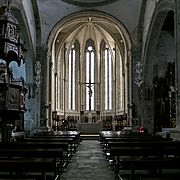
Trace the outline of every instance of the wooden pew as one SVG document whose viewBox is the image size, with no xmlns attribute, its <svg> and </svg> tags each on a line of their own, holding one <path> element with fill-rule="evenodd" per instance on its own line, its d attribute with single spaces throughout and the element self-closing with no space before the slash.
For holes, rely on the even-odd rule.
<svg viewBox="0 0 180 180">
<path fill-rule="evenodd" d="M 26 178 L 26 173 L 41 173 L 41 176 L 35 175 L 31 177 L 35 177 L 35 179 L 39 179 L 46 180 L 47 173 L 50 172 L 54 172 L 54 171 L 56 168 L 53 158 L 44 159 L 36 158 L 12 158 L 10 159 L 0 159 L 0 168 L 2 173 L 3 171 L 2 177 L 7 178 L 5 177 L 12 178 L 17 178 L 17 176 L 21 176 L 25 178 L 24 179 Z M 58 175 L 54 174 L 54 179 L 58 179 Z M 4 172 L 8 172 L 10 174 L 6 175 L 4 174 Z M 1 174 L 0 176 L 1 178 Z"/>
<path fill-rule="evenodd" d="M 27 140 L 27 138 L 37 138 L 37 137 L 41 138 L 39 137 L 44 138 L 59 138 L 59 140 L 64 141 L 68 140 L 67 141 L 69 142 L 69 139 L 67 138 L 73 138 L 73 141 L 70 142 L 71 143 L 70 145 L 73 155 L 76 152 L 77 148 L 79 145 L 81 140 L 80 136 L 80 132 L 78 131 L 59 131 L 55 132 L 54 131 L 50 132 L 42 133 L 35 134 L 37 135 L 31 136 L 24 139 Z"/>
<path fill-rule="evenodd" d="M 22 141 L 24 142 L 8 143 L 0 143 L 0 148 L 3 149 L 25 149 L 30 148 L 28 149 L 35 148 L 42 148 L 46 149 L 48 147 L 50 149 L 62 149 L 63 151 L 63 157 L 62 162 L 64 167 L 66 167 L 68 163 L 68 157 L 69 159 L 68 153 L 69 155 L 68 150 L 68 146 L 69 146 L 68 142 L 55 142 L 51 141 L 45 142 L 34 142 Z"/>
<path fill-rule="evenodd" d="M 74 138 L 72 137 L 48 137 L 41 136 L 37 137 L 29 137 L 24 139 L 25 142 L 44 142 L 44 143 L 48 142 L 46 143 L 51 142 L 58 142 L 56 143 L 60 142 L 63 142 L 68 143 L 69 148 L 68 151 L 69 154 L 72 158 L 72 156 L 75 152 L 74 145 Z"/>
<path fill-rule="evenodd" d="M 107 142 L 107 150 L 106 148 L 107 152 L 112 147 L 127 147 L 125 146 L 132 147 L 136 147 L 149 146 L 153 147 L 154 146 L 156 147 L 161 146 L 165 147 L 166 146 L 171 147 L 176 146 L 180 146 L 180 142 L 176 142 L 169 140 L 159 140 L 155 139 L 157 140 L 151 139 L 151 140 L 149 139 L 145 140 L 138 139 L 133 141 L 129 140 L 131 141 L 128 140 L 124 141 L 118 140 L 119 141 L 109 140 Z"/>
<path fill-rule="evenodd" d="M 110 150 L 110 154 L 113 159 L 115 162 L 114 168 L 115 172 L 118 176 L 119 170 L 126 169 L 130 170 L 131 172 L 131 179 L 134 179 L 135 170 L 138 169 L 158 169 L 160 170 L 164 168 L 167 169 L 179 169 L 178 164 L 180 160 L 180 143 L 178 142 L 170 142 L 169 140 L 169 144 L 164 142 L 158 144 L 157 142 L 145 142 L 131 143 L 131 141 L 129 146 L 128 147 L 128 142 L 123 146 L 122 144 L 118 146 L 111 146 Z M 171 166 L 170 162 L 174 164 Z"/>
<path fill-rule="evenodd" d="M 116 174 L 119 175 L 119 170 L 126 169 L 130 170 L 131 179 L 134 179 L 135 171 L 137 169 L 158 169 L 160 170 L 164 168 L 171 169 L 178 169 L 177 163 L 179 163 L 180 151 L 180 142 L 175 142 L 171 139 L 163 138 L 159 136 L 155 136 L 144 134 L 121 134 L 121 132 L 107 131 L 99 132 L 100 139 L 102 146 L 105 150 L 106 154 L 109 150 L 110 159 L 109 159 L 112 164 Z M 154 167 L 153 164 L 157 164 Z M 171 162 L 173 164 L 171 167 Z"/>
<path fill-rule="evenodd" d="M 154 170 L 159 170 L 159 173 L 156 171 L 157 173 L 155 177 L 157 178 L 158 176 L 159 178 L 163 177 L 163 175 L 162 170 L 164 169 L 168 170 L 172 169 L 174 170 L 175 168 L 178 172 L 179 170 L 178 177 L 180 177 L 180 172 L 179 168 L 180 158 L 174 158 L 170 157 L 168 158 L 133 158 L 121 159 L 120 163 L 118 163 L 117 171 L 124 169 L 126 169 L 130 170 L 130 180 L 134 180 L 136 176 L 136 170 L 150 170 L 150 172 L 148 176 L 152 174 L 150 173 Z M 173 174 L 171 174 L 171 179 L 173 179 Z M 118 171 L 118 176 L 120 173 Z M 140 175 L 138 176 L 142 176 L 144 175 Z M 168 174 L 164 175 L 167 176 Z M 177 177 L 177 174 L 176 175 Z"/>
<path fill-rule="evenodd" d="M 43 136 L 47 137 L 47 136 L 51 137 L 54 136 L 52 137 L 57 136 L 60 137 L 58 136 L 63 137 L 74 137 L 75 140 L 78 145 L 81 139 L 80 136 L 81 132 L 79 131 L 52 131 L 50 132 L 38 133 L 33 136 L 34 137 L 39 136 Z"/>
<path fill-rule="evenodd" d="M 147 139 L 151 140 L 152 139 L 157 140 L 155 139 L 159 140 L 164 139 L 160 136 L 154 136 L 150 134 L 133 133 L 131 134 L 122 134 L 121 131 L 100 131 L 99 134 L 99 138 L 102 145 L 102 146 L 106 146 L 107 145 L 107 141 L 109 140 L 118 141 L 118 140 L 127 141 L 127 138 L 130 142 L 130 140 L 134 141 L 135 140 L 141 139 L 146 141 Z"/>
<path fill-rule="evenodd" d="M 61 168 L 57 163 L 57 159 L 61 159 L 62 161 L 63 155 L 63 150 L 61 149 L 54 149 L 46 147 L 47 148 L 37 148 L 33 147 L 29 148 L 21 148 L 17 146 L 13 146 L 10 150 L 10 148 L 1 147 L 0 150 L 0 165 L 1 163 L 0 169 L 1 173 L 7 172 L 12 177 L 14 172 L 16 174 L 20 173 L 23 175 L 30 172 L 30 173 L 35 172 L 41 173 L 41 177 L 42 179 L 46 179 L 46 173 L 50 172 L 53 173 L 53 177 L 56 179 L 60 176 Z"/>
<path fill-rule="evenodd" d="M 148 137 L 152 137 L 154 135 L 149 134 L 137 133 L 124 134 L 120 131 L 99 131 L 100 140 L 102 138 L 108 137 L 112 137 L 116 138 L 117 136 L 117 138 L 122 137 L 126 137 L 124 138 L 129 137 L 143 137 L 141 138 L 146 137 L 144 138 Z"/>
<path fill-rule="evenodd" d="M 17 160 L 24 158 L 27 159 L 29 164 L 30 158 L 33 158 L 31 159 L 37 158 L 39 159 L 38 163 L 34 162 L 38 165 L 39 162 L 40 164 L 40 160 L 42 157 L 48 160 L 52 155 L 55 159 L 56 168 L 52 168 L 59 174 L 63 171 L 61 167 L 63 163 L 67 165 L 69 160 L 69 154 L 71 154 L 72 155 L 75 150 L 75 148 L 74 144 L 79 144 L 80 132 L 73 131 L 69 132 L 65 131 L 64 132 L 52 133 L 43 134 L 31 137 L 27 137 L 17 142 L 4 144 L 0 143 L 0 153 L 2 157 L 2 158 L 7 160 L 6 164 L 10 163 L 13 164 L 14 158 L 15 157 L 22 157 Z M 62 151 L 61 155 L 63 156 L 58 156 L 58 158 L 56 158 L 55 153 L 53 156 L 52 152 L 53 150 L 57 151 L 60 147 Z M 54 167 L 50 162 L 46 162 L 49 163 L 49 166 Z M 26 171 L 31 166 L 29 165 L 29 166 L 27 165 Z M 46 151 L 40 151 L 36 149 L 42 149 Z M 13 158 L 12 162 L 8 161 L 10 157 L 12 160 Z M 21 166 L 22 162 L 18 162 L 20 167 Z M 47 146 L 49 150 L 47 152 Z M 44 155 L 48 155 L 47 157 Z M 37 169 L 38 171 L 38 168 L 34 168 Z M 33 168 L 32 171 L 34 171 Z M 69 149 L 70 146 L 70 151 Z M 67 166 L 62 166 L 65 167 Z M 8 167 L 7 170 L 8 172 Z"/>
<path fill-rule="evenodd" d="M 108 150 L 109 143 L 110 141 L 112 145 L 113 141 L 115 145 L 116 144 L 121 143 L 121 145 L 124 141 L 124 143 L 129 142 L 139 142 L 137 141 L 144 142 L 157 142 L 166 141 L 170 141 L 170 139 L 159 137 L 161 136 L 153 136 L 149 135 L 147 136 L 135 135 L 137 136 L 131 135 L 120 135 L 116 134 L 116 135 L 111 137 L 110 135 L 106 136 L 105 134 L 102 139 L 103 139 L 103 143 L 101 143 L 103 148 L 104 148 L 105 152 Z"/>
<path fill-rule="evenodd" d="M 71 135 L 75 135 L 80 136 L 81 132 L 79 131 L 50 131 L 46 132 L 39 132 L 34 134 L 35 136 L 40 135 L 67 135 L 67 136 Z"/>
</svg>

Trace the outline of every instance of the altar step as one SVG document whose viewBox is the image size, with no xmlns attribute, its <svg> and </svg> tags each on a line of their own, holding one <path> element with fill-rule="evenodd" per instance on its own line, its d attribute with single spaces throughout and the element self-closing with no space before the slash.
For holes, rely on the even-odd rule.
<svg viewBox="0 0 180 180">
<path fill-rule="evenodd" d="M 81 134 L 81 139 L 84 140 L 98 140 L 99 139 L 99 135 L 97 134 Z"/>
</svg>

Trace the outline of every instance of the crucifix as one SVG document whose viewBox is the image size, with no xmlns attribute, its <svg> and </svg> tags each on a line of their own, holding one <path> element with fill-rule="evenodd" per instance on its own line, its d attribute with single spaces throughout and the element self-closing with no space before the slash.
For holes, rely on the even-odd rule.
<svg viewBox="0 0 180 180">
<path fill-rule="evenodd" d="M 91 113 L 91 100 L 93 92 L 92 87 L 95 83 L 88 82 L 86 83 L 82 83 L 85 84 L 87 88 L 89 88 L 88 92 L 89 96 L 89 110 Z"/>
</svg>

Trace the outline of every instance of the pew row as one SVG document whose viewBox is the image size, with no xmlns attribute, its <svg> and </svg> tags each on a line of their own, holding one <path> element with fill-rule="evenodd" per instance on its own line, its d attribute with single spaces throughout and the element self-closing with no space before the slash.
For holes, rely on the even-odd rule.
<svg viewBox="0 0 180 180">
<path fill-rule="evenodd" d="M 133 134 L 124 135 L 119 132 L 100 132 L 100 138 L 101 144 L 106 153 L 106 157 L 115 173 L 116 173 L 117 177 L 121 177 L 124 172 L 128 172 L 128 174 L 131 180 L 134 180 L 138 174 L 139 170 L 143 170 L 150 175 L 152 171 L 159 172 L 155 175 L 159 177 L 163 175 L 163 169 L 167 170 L 176 170 L 180 178 L 180 169 L 178 165 L 180 161 L 180 142 L 170 139 L 164 138 L 157 136 Z"/>
<path fill-rule="evenodd" d="M 75 152 L 80 142 L 80 132 L 74 132 L 61 132 L 42 134 L 35 135 L 30 137 L 26 137 L 17 141 L 9 143 L 0 143 L 0 160 L 6 165 L 0 169 L 0 180 L 2 176 L 5 179 L 10 178 L 16 179 L 16 177 L 22 177 L 27 180 L 29 176 L 35 179 L 47 179 L 47 177 L 51 177 L 51 179 L 59 179 L 61 174 L 64 170 L 70 161 L 70 159 Z M 33 163 L 35 166 L 31 167 Z M 20 167 L 24 165 L 25 163 L 24 167 Z M 42 168 L 38 167 L 41 166 Z"/>
<path fill-rule="evenodd" d="M 26 174 L 31 174 L 36 172 L 35 176 L 37 177 L 37 176 L 41 179 L 46 179 L 46 175 L 50 175 L 54 178 L 52 179 L 57 179 L 59 178 L 62 167 L 61 167 L 63 156 L 63 150 L 61 149 L 54 149 L 46 147 L 47 148 L 34 148 L 36 147 L 27 148 L 15 146 L 10 146 L 13 148 L 7 148 L 3 146 L 3 147 L 0 148 L 0 178 L 2 174 L 4 176 L 6 175 L 12 177 L 14 176 L 12 175 L 16 175 L 20 174 L 26 177 Z"/>
</svg>

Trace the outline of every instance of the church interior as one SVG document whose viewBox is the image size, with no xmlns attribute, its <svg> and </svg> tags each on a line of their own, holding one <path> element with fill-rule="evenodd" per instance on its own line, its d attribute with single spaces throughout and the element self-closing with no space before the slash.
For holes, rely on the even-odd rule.
<svg viewBox="0 0 180 180">
<path fill-rule="evenodd" d="M 180 179 L 180 173 L 180 73 L 180 1 L 176 0 L 0 0 L 0 179 L 17 180 L 56 180 L 60 179 L 65 180 L 129 180 L 140 180 Z"/>
</svg>

